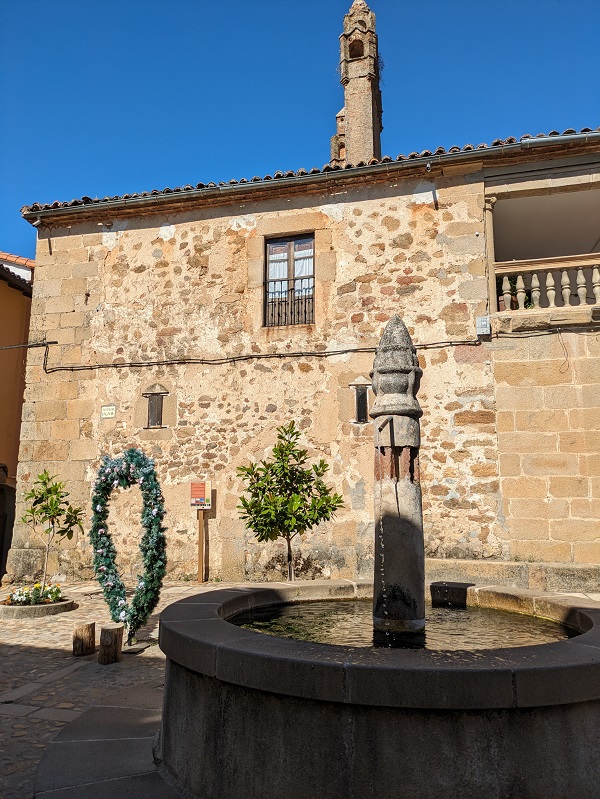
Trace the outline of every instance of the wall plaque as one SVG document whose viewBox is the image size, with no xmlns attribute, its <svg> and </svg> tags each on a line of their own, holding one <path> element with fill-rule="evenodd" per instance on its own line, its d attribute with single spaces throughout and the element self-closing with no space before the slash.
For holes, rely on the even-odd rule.
<svg viewBox="0 0 600 799">
<path fill-rule="evenodd" d="M 115 418 L 116 414 L 116 405 L 107 405 L 101 407 L 101 419 L 108 419 Z"/>
</svg>

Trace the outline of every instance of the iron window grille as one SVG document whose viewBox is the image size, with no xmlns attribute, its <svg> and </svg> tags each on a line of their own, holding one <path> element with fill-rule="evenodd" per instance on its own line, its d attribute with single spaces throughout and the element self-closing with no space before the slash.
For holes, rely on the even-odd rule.
<svg viewBox="0 0 600 799">
<path fill-rule="evenodd" d="M 264 323 L 266 327 L 314 323 L 314 235 L 304 235 L 295 237 L 284 238 L 267 241 L 266 248 L 266 261 Z"/>
</svg>

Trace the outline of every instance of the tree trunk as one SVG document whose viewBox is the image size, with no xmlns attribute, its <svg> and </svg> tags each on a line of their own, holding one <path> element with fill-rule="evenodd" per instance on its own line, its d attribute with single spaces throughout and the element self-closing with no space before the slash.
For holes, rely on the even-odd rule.
<svg viewBox="0 0 600 799">
<path fill-rule="evenodd" d="M 112 664 L 121 660 L 124 628 L 124 624 L 111 624 L 101 628 L 99 653 L 98 654 L 98 663 L 102 665 Z"/>
<path fill-rule="evenodd" d="M 75 657 L 89 655 L 95 653 L 95 623 L 87 623 L 75 628 L 73 632 L 73 654 Z"/>
<path fill-rule="evenodd" d="M 46 583 L 47 573 L 47 568 L 49 555 L 50 545 L 51 541 L 49 540 L 45 547 L 45 553 L 44 562 L 42 583 L 41 592 L 41 597 L 43 598 L 44 591 Z"/>
<path fill-rule="evenodd" d="M 287 544 L 287 552 L 288 574 L 288 581 L 294 581 L 295 577 L 293 559 L 291 543 L 291 539 L 290 536 L 286 536 Z"/>
</svg>

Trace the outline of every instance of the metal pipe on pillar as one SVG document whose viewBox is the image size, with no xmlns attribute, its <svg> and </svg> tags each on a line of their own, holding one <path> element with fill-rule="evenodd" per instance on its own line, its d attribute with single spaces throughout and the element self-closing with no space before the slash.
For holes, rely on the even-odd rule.
<svg viewBox="0 0 600 799">
<path fill-rule="evenodd" d="M 419 471 L 420 425 L 421 409 L 416 397 L 422 373 L 414 346 L 405 324 L 399 316 L 394 316 L 387 325 L 377 350 L 371 375 L 376 400 L 370 413 L 374 421 L 375 472 L 375 569 L 373 611 L 373 623 L 375 634 L 411 636 L 422 634 L 425 628 L 425 587 L 422 500 Z"/>
</svg>

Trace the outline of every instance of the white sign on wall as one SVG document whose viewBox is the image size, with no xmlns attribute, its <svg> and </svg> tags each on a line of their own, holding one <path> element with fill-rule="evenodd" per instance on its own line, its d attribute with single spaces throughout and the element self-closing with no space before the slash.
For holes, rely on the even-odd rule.
<svg viewBox="0 0 600 799">
<path fill-rule="evenodd" d="M 115 418 L 116 414 L 116 405 L 107 405 L 101 407 L 101 419 L 108 419 Z"/>
</svg>

